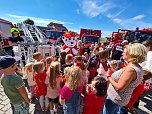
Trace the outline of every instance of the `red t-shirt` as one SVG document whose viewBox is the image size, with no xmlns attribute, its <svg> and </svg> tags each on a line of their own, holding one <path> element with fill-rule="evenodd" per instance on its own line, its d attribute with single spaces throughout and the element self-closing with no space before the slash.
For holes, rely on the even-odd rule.
<svg viewBox="0 0 152 114">
<path fill-rule="evenodd" d="M 101 96 L 101 97 L 96 96 L 94 92 L 91 92 L 91 93 L 85 96 L 84 99 L 84 105 L 83 114 L 100 114 L 100 112 L 103 106 L 105 100 L 105 96 Z"/>
<path fill-rule="evenodd" d="M 79 49 L 78 47 L 79 54 L 82 55 L 83 53 L 83 48 L 81 46 Z"/>
<path fill-rule="evenodd" d="M 41 96 L 45 96 L 47 91 L 47 87 L 45 83 L 46 76 L 46 72 L 41 73 L 43 74 L 37 74 L 35 71 L 34 75 L 34 79 L 36 83 L 36 87 L 34 89 L 34 93 L 35 91 L 36 95 Z"/>
<path fill-rule="evenodd" d="M 139 84 L 134 90 L 132 94 L 132 96 L 129 102 L 126 106 L 127 108 L 131 108 L 134 104 L 138 98 L 144 91 L 144 84 L 142 83 L 143 84 Z"/>
</svg>

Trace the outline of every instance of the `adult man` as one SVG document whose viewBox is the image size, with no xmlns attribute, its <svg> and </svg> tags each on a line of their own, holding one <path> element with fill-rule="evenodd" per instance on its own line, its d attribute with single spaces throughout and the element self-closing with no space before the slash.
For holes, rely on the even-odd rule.
<svg viewBox="0 0 152 114">
<path fill-rule="evenodd" d="M 121 57 L 123 52 L 123 47 L 129 43 L 127 42 L 129 41 L 125 40 L 121 43 L 116 44 L 112 47 L 111 56 L 112 60 L 120 60 Z"/>
<path fill-rule="evenodd" d="M 17 42 L 21 42 L 20 43 L 24 41 L 24 39 L 23 38 L 19 36 L 19 30 L 17 28 L 13 28 L 11 29 L 12 37 L 9 37 L 8 40 L 9 46 L 5 46 L 4 48 L 7 53 L 12 56 L 15 56 L 13 50 L 13 46 L 15 46 Z"/>
</svg>

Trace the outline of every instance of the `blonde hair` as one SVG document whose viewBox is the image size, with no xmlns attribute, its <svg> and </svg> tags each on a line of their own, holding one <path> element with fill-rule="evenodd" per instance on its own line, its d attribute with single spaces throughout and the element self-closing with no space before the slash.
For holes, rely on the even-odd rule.
<svg viewBox="0 0 152 114">
<path fill-rule="evenodd" d="M 47 73 L 49 77 L 49 80 L 50 86 L 52 89 L 56 88 L 57 83 L 56 80 L 56 76 L 60 74 L 60 63 L 58 61 L 54 61 L 56 62 L 51 63 L 51 65 Z"/>
<path fill-rule="evenodd" d="M 135 44 L 130 44 L 126 46 L 126 51 L 127 49 L 126 55 L 128 58 L 128 62 L 139 63 L 143 62 L 144 61 L 147 54 L 147 50 L 145 46 L 143 44 L 137 43 L 133 43 Z"/>
<path fill-rule="evenodd" d="M 117 67 L 118 63 L 117 60 L 112 60 L 110 63 L 110 65 L 116 65 Z"/>
<path fill-rule="evenodd" d="M 36 62 L 33 66 L 33 70 L 39 74 L 42 69 L 43 69 L 44 65 L 44 63 L 42 62 Z"/>
<path fill-rule="evenodd" d="M 74 66 L 72 67 L 71 67 L 70 71 L 70 75 L 69 76 L 66 80 L 66 83 L 69 88 L 69 89 L 73 90 L 77 89 L 80 84 L 81 84 L 82 80 L 82 71 L 79 67 L 75 66 Z"/>
<path fill-rule="evenodd" d="M 37 60 L 41 54 L 40 52 L 37 52 L 32 55 L 33 59 Z"/>
<path fill-rule="evenodd" d="M 81 68 L 82 70 L 86 70 L 88 68 L 88 64 L 84 62 L 82 62 Z"/>
<path fill-rule="evenodd" d="M 71 67 L 66 67 L 64 70 L 64 74 L 65 78 L 68 78 L 70 74 Z"/>
<path fill-rule="evenodd" d="M 72 62 L 73 58 L 73 55 L 71 54 L 67 54 L 65 60 L 67 62 Z"/>
<path fill-rule="evenodd" d="M 22 71 L 24 76 L 28 76 L 29 72 L 28 68 L 31 67 L 32 67 L 32 72 L 33 70 L 33 65 L 35 64 L 31 63 L 29 63 L 24 66 L 26 67 L 23 67 Z"/>
</svg>

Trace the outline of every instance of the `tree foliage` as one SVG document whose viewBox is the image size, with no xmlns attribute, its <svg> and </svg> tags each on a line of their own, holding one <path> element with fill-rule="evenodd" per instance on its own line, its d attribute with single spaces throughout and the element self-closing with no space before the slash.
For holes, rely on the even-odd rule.
<svg viewBox="0 0 152 114">
<path fill-rule="evenodd" d="M 27 19 L 24 21 L 22 22 L 26 24 L 34 25 L 34 21 L 28 18 L 29 19 Z"/>
</svg>

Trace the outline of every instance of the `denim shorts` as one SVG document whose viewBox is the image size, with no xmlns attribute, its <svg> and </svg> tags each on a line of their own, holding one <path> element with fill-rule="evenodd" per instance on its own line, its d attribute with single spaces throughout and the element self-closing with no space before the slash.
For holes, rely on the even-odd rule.
<svg viewBox="0 0 152 114">
<path fill-rule="evenodd" d="M 29 104 L 25 103 L 26 102 L 22 102 L 19 104 L 13 104 L 13 106 L 15 110 L 14 114 L 28 114 L 29 112 Z"/>
<path fill-rule="evenodd" d="M 103 110 L 103 114 L 128 114 L 128 109 L 126 107 L 122 106 L 119 105 L 115 103 L 107 96 L 107 98 L 106 98 Z"/>
</svg>

